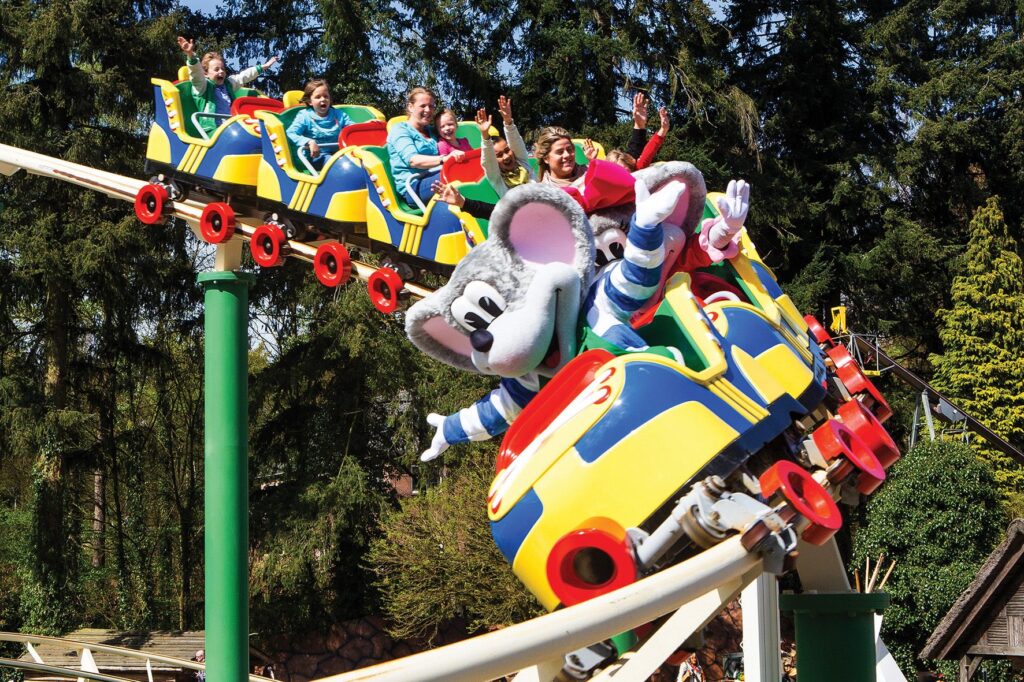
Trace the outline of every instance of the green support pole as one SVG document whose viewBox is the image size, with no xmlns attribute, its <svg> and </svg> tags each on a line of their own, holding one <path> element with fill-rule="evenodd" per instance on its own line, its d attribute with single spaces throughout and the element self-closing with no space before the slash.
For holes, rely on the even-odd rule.
<svg viewBox="0 0 1024 682">
<path fill-rule="evenodd" d="M 797 665 L 800 680 L 838 682 L 876 682 L 876 657 L 874 623 L 874 615 L 888 606 L 890 597 L 885 593 L 846 593 L 812 593 L 779 595 L 781 611 L 793 613 L 796 633 Z"/>
<path fill-rule="evenodd" d="M 205 636 L 207 679 L 212 682 L 242 682 L 248 679 L 248 531 L 247 414 L 248 290 L 255 277 L 244 273 L 216 271 L 199 274 L 198 280 L 205 290 L 205 449 L 204 466 L 205 488 Z"/>
</svg>

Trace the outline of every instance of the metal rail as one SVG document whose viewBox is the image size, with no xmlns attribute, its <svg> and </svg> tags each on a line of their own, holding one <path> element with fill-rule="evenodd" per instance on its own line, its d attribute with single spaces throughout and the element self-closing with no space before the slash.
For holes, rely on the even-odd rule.
<svg viewBox="0 0 1024 682">
<path fill-rule="evenodd" d="M 66 668 L 32 662 L 0 658 L 0 668 L 7 667 L 17 669 L 57 674 L 65 676 L 69 679 L 85 679 L 100 682 L 137 682 L 127 678 L 117 677 L 104 674 Z"/>
<path fill-rule="evenodd" d="M 109 197 L 134 203 L 137 192 L 148 183 L 142 180 L 123 176 L 14 147 L 0 143 L 0 173 L 11 175 L 20 170 L 36 175 L 60 180 L 103 193 Z M 193 227 L 197 225 L 207 202 L 191 199 L 172 202 L 172 214 L 189 222 Z M 291 250 L 290 257 L 312 263 L 318 247 L 301 241 L 289 240 L 288 244 Z M 236 237 L 248 241 L 262 221 L 250 216 L 237 215 Z M 352 274 L 360 279 L 366 280 L 378 269 L 372 265 L 361 261 L 352 260 Z M 431 289 L 414 283 L 404 282 L 404 289 L 414 296 L 421 298 L 431 293 Z"/>
<path fill-rule="evenodd" d="M 994 448 L 1011 457 L 1019 463 L 1024 464 L 1024 452 L 1001 437 L 957 405 L 950 399 L 938 391 L 926 381 L 896 361 L 877 346 L 860 335 L 852 335 L 859 349 L 866 353 L 874 353 L 879 360 L 889 365 L 880 367 L 880 371 L 890 371 L 907 384 L 928 394 L 930 398 L 947 404 L 962 415 L 968 427 L 983 438 Z"/>
<path fill-rule="evenodd" d="M 332 682 L 422 680 L 490 680 L 534 665 L 539 661 L 559 661 L 567 653 L 652 621 L 664 614 L 691 603 L 701 604 L 701 599 L 727 585 L 729 589 L 721 598 L 727 598 L 761 572 L 761 558 L 744 550 L 739 536 L 734 536 L 684 562 L 638 582 L 592 600 L 462 642 L 340 675 L 324 678 L 319 682 Z M 670 654 L 690 633 L 684 628 L 672 628 L 677 641 L 664 655 Z M 646 679 L 646 675 L 620 674 L 615 680 Z M 721 607 L 716 601 L 710 608 L 712 617 Z"/>
<path fill-rule="evenodd" d="M 159 663 L 175 668 L 194 670 L 205 670 L 206 667 L 203 663 L 139 651 L 134 649 L 98 643 L 39 635 L 0 631 L 0 641 L 20 643 L 25 644 L 35 659 L 38 655 L 32 647 L 41 644 L 57 644 L 77 650 L 80 656 L 83 651 L 111 653 L 128 658 L 143 660 L 150 664 Z M 0 659 L 0 667 L 23 667 L 28 663 L 34 666 L 48 664 L 8 659 Z M 261 682 L 274 679 L 258 675 L 248 675 L 249 682 Z M 73 670 L 74 675 L 86 677 L 81 671 Z M 119 680 L 123 679 L 103 677 L 102 679 Z"/>
</svg>

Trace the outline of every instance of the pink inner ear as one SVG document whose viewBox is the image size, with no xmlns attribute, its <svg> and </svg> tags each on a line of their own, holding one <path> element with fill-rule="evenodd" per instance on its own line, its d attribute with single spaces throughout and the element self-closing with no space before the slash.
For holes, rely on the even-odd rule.
<svg viewBox="0 0 1024 682">
<path fill-rule="evenodd" d="M 675 208 L 672 213 L 666 221 L 674 225 L 683 226 L 686 220 L 688 210 L 690 195 L 689 187 L 687 186 L 686 190 L 680 195 Z"/>
<path fill-rule="evenodd" d="M 571 222 L 561 211 L 549 205 L 541 203 L 532 203 L 521 208 L 514 214 L 508 230 L 509 240 L 516 252 L 524 261 L 536 264 L 559 262 L 573 265 L 575 260 L 575 242 Z"/>
<path fill-rule="evenodd" d="M 451 327 L 441 316 L 434 316 L 425 321 L 422 326 L 423 331 L 428 334 L 436 341 L 450 350 L 466 357 L 471 357 L 473 351 L 469 337 Z"/>
</svg>

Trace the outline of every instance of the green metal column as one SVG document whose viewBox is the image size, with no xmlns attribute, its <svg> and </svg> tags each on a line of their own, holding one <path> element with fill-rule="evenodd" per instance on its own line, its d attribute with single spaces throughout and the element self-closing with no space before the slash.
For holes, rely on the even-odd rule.
<svg viewBox="0 0 1024 682">
<path fill-rule="evenodd" d="M 205 629 L 207 680 L 214 682 L 242 682 L 248 678 L 248 531 L 247 414 L 248 290 L 255 277 L 244 273 L 216 271 L 201 273 L 197 279 L 205 290 L 205 461 Z"/>
<path fill-rule="evenodd" d="M 876 656 L 874 626 L 874 614 L 889 606 L 889 596 L 885 593 L 865 593 L 822 593 L 784 594 L 780 596 L 781 611 L 793 613 L 795 622 L 798 676 L 802 682 L 876 682 Z"/>
</svg>

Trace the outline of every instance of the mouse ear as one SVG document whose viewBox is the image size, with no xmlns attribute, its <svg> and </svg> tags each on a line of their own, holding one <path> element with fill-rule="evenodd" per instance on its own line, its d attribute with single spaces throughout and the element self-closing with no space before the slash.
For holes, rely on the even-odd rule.
<svg viewBox="0 0 1024 682">
<path fill-rule="evenodd" d="M 527 264 L 539 266 L 551 263 L 564 263 L 577 269 L 582 277 L 589 278 L 594 255 L 593 237 L 584 211 L 565 191 L 553 186 L 535 183 L 512 188 L 498 204 L 490 220 L 489 235 Z"/>
<path fill-rule="evenodd" d="M 472 363 L 471 358 L 473 350 L 467 333 L 451 324 L 435 307 L 435 302 L 428 297 L 413 305 L 406 313 L 406 332 L 409 339 L 423 352 L 433 358 L 460 369 L 472 372 L 478 371 Z"/>
</svg>

